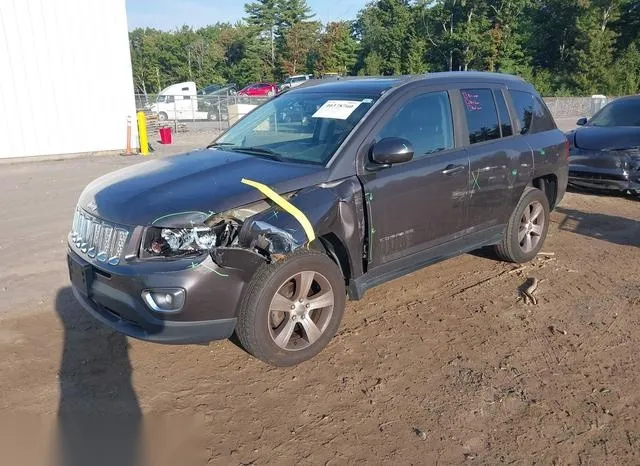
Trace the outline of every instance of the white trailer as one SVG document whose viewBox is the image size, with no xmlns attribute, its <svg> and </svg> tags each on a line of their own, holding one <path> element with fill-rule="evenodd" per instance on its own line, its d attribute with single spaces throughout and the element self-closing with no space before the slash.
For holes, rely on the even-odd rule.
<svg viewBox="0 0 640 466">
<path fill-rule="evenodd" d="M 205 120 L 210 118 L 210 112 L 204 110 L 200 110 L 195 82 L 182 82 L 164 88 L 159 94 L 155 103 L 151 106 L 150 110 L 157 115 L 160 121 L 173 120 Z"/>
</svg>

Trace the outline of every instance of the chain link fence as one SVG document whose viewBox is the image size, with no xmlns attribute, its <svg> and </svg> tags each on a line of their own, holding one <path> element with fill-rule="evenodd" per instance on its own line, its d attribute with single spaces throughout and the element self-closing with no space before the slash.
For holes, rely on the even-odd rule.
<svg viewBox="0 0 640 466">
<path fill-rule="evenodd" d="M 270 97 L 258 97 L 231 95 L 179 95 L 135 94 L 136 111 L 144 111 L 147 115 L 148 126 L 151 131 L 161 127 L 172 127 L 175 132 L 191 131 L 196 132 L 208 132 L 224 130 L 255 107 L 267 101 Z"/>
</svg>

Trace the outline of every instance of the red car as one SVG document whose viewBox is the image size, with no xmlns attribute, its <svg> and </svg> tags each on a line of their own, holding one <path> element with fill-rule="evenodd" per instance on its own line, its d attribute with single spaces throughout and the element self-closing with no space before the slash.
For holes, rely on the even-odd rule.
<svg viewBox="0 0 640 466">
<path fill-rule="evenodd" d="M 239 96 L 270 97 L 274 96 L 278 91 L 278 86 L 273 83 L 266 83 L 258 83 L 252 84 L 240 90 L 237 94 Z"/>
</svg>

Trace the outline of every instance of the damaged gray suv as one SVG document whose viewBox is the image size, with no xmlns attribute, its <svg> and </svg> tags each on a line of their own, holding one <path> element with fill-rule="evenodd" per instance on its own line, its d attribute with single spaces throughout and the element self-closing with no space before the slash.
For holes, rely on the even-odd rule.
<svg viewBox="0 0 640 466">
<path fill-rule="evenodd" d="M 492 244 L 501 260 L 527 262 L 539 252 L 547 234 L 550 210 L 563 198 L 567 182 L 568 143 L 534 88 L 521 79 L 506 75 L 469 72 L 433 74 L 415 77 L 369 78 L 318 81 L 281 94 L 248 114 L 207 148 L 126 168 L 93 181 L 81 194 L 69 236 L 68 266 L 75 296 L 88 312 L 106 325 L 131 337 L 162 343 L 200 343 L 230 337 L 234 332 L 248 353 L 279 367 L 296 364 L 317 355 L 336 333 L 344 311 L 346 298 L 358 299 L 372 287 L 447 258 Z"/>
</svg>

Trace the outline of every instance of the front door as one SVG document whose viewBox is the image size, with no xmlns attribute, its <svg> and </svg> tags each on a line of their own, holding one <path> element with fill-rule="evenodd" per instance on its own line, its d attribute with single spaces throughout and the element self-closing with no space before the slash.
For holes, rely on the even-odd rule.
<svg viewBox="0 0 640 466">
<path fill-rule="evenodd" d="M 369 269 L 418 253 L 461 236 L 466 220 L 466 200 L 469 178 L 469 160 L 465 149 L 455 147 L 452 112 L 448 91 L 424 92 L 406 94 L 378 127 L 369 143 L 369 148 L 377 141 L 389 137 L 400 137 L 410 142 L 415 151 L 413 161 L 378 169 L 372 163 L 361 177 L 365 192 L 369 223 L 369 247 L 367 253 Z"/>
</svg>

